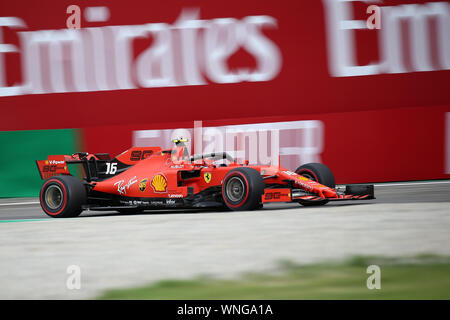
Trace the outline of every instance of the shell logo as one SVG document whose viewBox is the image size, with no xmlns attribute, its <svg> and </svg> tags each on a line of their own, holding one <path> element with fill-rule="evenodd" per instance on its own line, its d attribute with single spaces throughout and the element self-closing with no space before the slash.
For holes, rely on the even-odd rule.
<svg viewBox="0 0 450 320">
<path fill-rule="evenodd" d="M 155 192 L 167 192 L 167 180 L 165 176 L 161 174 L 158 174 L 154 176 L 151 183 L 152 187 L 153 188 Z"/>
</svg>

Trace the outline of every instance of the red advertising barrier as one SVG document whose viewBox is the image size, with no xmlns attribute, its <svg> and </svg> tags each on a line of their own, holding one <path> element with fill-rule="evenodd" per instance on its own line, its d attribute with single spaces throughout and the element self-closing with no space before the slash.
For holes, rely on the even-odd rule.
<svg viewBox="0 0 450 320">
<path fill-rule="evenodd" d="M 298 121 L 299 128 L 281 130 L 301 130 L 308 120 L 322 129 L 318 160 L 328 164 L 336 173 L 338 182 L 352 182 L 448 178 L 446 115 L 450 110 L 449 82 L 450 78 L 450 3 L 446 1 L 351 1 L 333 0 L 311 1 L 182 1 L 168 0 L 161 4 L 142 0 L 118 1 L 22 1 L 0 2 L 0 131 L 63 128 L 80 128 L 84 129 L 85 145 L 89 151 L 118 153 L 136 143 L 134 130 L 190 128 L 195 120 L 202 120 L 204 127 Z M 287 159 L 298 141 L 293 134 L 282 141 L 286 142 L 284 160 L 291 166 L 297 160 Z"/>
</svg>

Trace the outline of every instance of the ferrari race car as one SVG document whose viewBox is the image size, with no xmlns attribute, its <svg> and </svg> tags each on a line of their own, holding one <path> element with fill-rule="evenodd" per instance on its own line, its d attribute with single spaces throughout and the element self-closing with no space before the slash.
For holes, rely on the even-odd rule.
<svg viewBox="0 0 450 320">
<path fill-rule="evenodd" d="M 45 180 L 40 192 L 40 204 L 45 213 L 52 217 L 77 217 L 83 210 L 116 211 L 123 213 L 136 213 L 152 209 L 189 208 L 221 208 L 233 210 L 254 210 L 262 207 L 264 203 L 275 202 L 295 202 L 305 206 L 323 205 L 330 201 L 374 199 L 374 185 L 358 185 L 336 188 L 334 176 L 328 167 L 320 163 L 310 163 L 301 166 L 292 172 L 280 166 L 250 166 L 247 161 L 241 165 L 226 152 L 190 156 L 183 139 L 176 139 L 174 148 L 164 150 L 159 147 L 134 147 L 111 159 L 109 154 L 90 154 L 81 152 L 70 155 L 58 155 L 48 156 L 47 160 L 36 160 L 41 177 Z M 67 165 L 82 164 L 83 179 L 71 175 Z"/>
</svg>

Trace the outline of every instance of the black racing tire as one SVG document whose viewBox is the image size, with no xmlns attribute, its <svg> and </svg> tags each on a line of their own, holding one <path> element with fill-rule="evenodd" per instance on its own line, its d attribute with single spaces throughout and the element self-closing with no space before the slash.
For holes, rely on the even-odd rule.
<svg viewBox="0 0 450 320">
<path fill-rule="evenodd" d="M 309 163 L 303 165 L 299 167 L 295 170 L 296 173 L 305 177 L 311 180 L 313 180 L 321 184 L 331 188 L 335 188 L 336 184 L 335 183 L 335 179 L 334 175 L 330 169 L 325 165 L 321 163 Z M 329 202 L 329 200 L 313 201 L 308 201 L 299 201 L 300 204 L 304 206 L 317 206 L 324 205 Z"/>
<path fill-rule="evenodd" d="M 222 195 L 225 205 L 230 209 L 234 211 L 254 210 L 260 208 L 262 203 L 262 196 L 264 192 L 265 184 L 264 180 L 259 172 L 253 168 L 243 167 L 233 169 L 227 173 L 223 180 L 222 189 Z"/>
<path fill-rule="evenodd" d="M 80 179 L 66 175 L 60 175 L 47 179 L 42 186 L 40 193 L 40 203 L 43 210 L 48 216 L 55 218 L 67 218 L 79 216 L 83 210 L 81 206 L 87 203 L 87 193 L 86 188 Z"/>
</svg>

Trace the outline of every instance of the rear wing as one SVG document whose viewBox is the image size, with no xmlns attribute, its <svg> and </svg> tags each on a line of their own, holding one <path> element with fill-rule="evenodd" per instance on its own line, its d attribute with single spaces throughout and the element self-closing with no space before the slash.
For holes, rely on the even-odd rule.
<svg viewBox="0 0 450 320">
<path fill-rule="evenodd" d="M 41 179 L 45 180 L 58 175 L 70 175 L 70 173 L 67 164 L 66 157 L 73 158 L 72 156 L 62 155 L 52 155 L 47 157 L 47 160 L 37 160 L 36 162 L 41 178 Z"/>
<path fill-rule="evenodd" d="M 83 168 L 86 181 L 98 181 L 109 178 L 126 170 L 130 167 L 147 158 L 155 154 L 161 153 L 161 147 L 137 147 L 127 150 L 112 160 L 108 153 L 99 153 L 91 154 L 83 152 L 79 152 L 72 155 L 49 155 L 46 160 L 37 160 L 36 162 L 41 178 L 45 180 L 58 175 L 71 175 L 67 165 L 74 164 L 81 164 Z"/>
<path fill-rule="evenodd" d="M 97 175 L 99 171 L 99 166 L 103 165 L 107 162 L 111 161 L 110 155 L 106 153 L 91 154 L 80 152 L 72 155 L 51 155 L 47 157 L 47 160 L 37 160 L 36 162 L 41 179 L 45 180 L 58 175 L 71 175 L 67 165 L 72 164 L 82 164 L 86 178 L 89 180 L 98 178 Z"/>
</svg>

